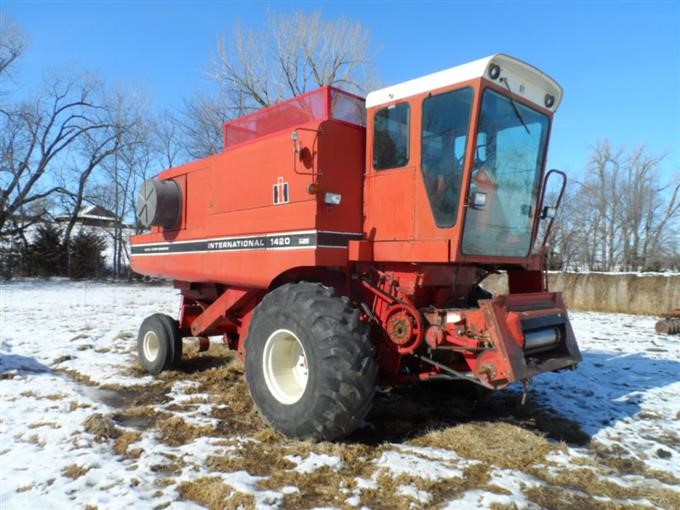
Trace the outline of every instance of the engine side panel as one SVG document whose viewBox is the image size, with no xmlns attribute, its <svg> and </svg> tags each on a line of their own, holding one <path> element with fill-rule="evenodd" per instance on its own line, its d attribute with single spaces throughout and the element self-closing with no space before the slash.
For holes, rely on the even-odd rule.
<svg viewBox="0 0 680 510">
<path fill-rule="evenodd" d="M 339 121 L 312 122 L 299 127 L 297 146 L 293 143 L 290 132 L 281 132 L 208 158 L 160 173 L 161 180 L 176 180 L 183 192 L 182 215 L 177 228 L 154 227 L 150 233 L 132 237 L 131 266 L 139 273 L 190 282 L 219 282 L 225 284 L 266 288 L 276 276 L 292 268 L 315 266 L 343 266 L 347 264 L 349 240 L 362 238 L 361 219 L 365 129 Z M 325 204 L 326 192 L 342 194 L 340 205 Z"/>
</svg>

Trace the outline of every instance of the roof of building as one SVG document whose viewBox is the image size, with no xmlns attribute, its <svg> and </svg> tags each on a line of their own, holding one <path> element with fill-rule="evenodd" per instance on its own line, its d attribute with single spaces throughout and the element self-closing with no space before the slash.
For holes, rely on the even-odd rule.
<svg viewBox="0 0 680 510">
<path fill-rule="evenodd" d="M 80 207 L 77 217 L 79 219 L 84 219 L 115 222 L 117 219 L 114 213 L 102 207 L 94 205 Z M 66 220 L 70 219 L 71 215 L 59 215 L 56 220 Z"/>
<path fill-rule="evenodd" d="M 93 205 L 89 206 L 82 207 L 78 214 L 78 217 L 85 217 L 93 219 L 110 220 L 115 221 L 116 217 L 114 213 L 100 206 Z"/>
</svg>

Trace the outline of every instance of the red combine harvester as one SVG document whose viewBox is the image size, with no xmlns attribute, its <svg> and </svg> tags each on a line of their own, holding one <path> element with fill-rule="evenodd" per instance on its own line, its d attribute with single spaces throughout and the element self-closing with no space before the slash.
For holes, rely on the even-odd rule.
<svg viewBox="0 0 680 510">
<path fill-rule="evenodd" d="M 140 364 L 152 374 L 177 366 L 181 359 L 183 337 L 197 337 L 207 346 L 207 336 L 219 335 L 245 359 L 247 384 L 258 409 L 273 427 L 294 438 L 335 439 L 355 431 L 369 411 L 377 383 L 396 384 L 444 378 L 469 381 L 490 389 L 499 389 L 542 373 L 575 367 L 581 358 L 561 295 L 548 291 L 543 246 L 567 179 L 559 170 L 544 171 L 551 120 L 562 98 L 561 86 L 541 71 L 514 58 L 500 54 L 369 93 L 366 100 L 328 86 L 227 123 L 223 153 L 165 171 L 143 185 L 137 211 L 141 222 L 152 231 L 132 238 L 132 268 L 142 274 L 172 278 L 183 296 L 178 320 L 157 313 L 143 321 L 138 338 Z M 486 275 L 507 270 L 509 294 L 494 297 L 478 285 Z M 552 205 L 545 204 L 548 181 L 560 191 Z"/>
</svg>

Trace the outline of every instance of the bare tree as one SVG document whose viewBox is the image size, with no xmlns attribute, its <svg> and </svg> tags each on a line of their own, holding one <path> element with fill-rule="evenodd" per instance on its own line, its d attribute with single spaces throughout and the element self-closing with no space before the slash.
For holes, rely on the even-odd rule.
<svg viewBox="0 0 680 510">
<path fill-rule="evenodd" d="M 105 109 L 100 97 L 101 83 L 89 76 L 77 75 L 67 78 L 58 77 L 50 80 L 38 98 L 9 108 L 0 115 L 0 235 L 6 233 L 8 220 L 35 201 L 40 200 L 57 192 L 68 193 L 71 192 L 45 178 L 53 167 L 65 164 L 67 153 L 79 142 L 86 143 L 98 137 L 100 132 L 106 132 L 113 128 L 110 118 L 103 114 Z M 96 156 L 92 162 L 97 162 Z"/>
<path fill-rule="evenodd" d="M 621 188 L 621 193 L 625 207 L 623 215 L 623 264 L 628 271 L 657 267 L 663 258 L 672 256 L 674 248 L 673 233 L 677 233 L 677 221 L 680 214 L 680 179 L 676 178 L 676 183 L 661 183 L 658 171 L 666 156 L 650 155 L 644 146 L 632 152 L 625 163 L 625 178 Z"/>
<path fill-rule="evenodd" d="M 199 159 L 220 152 L 224 146 L 224 123 L 240 114 L 233 114 L 231 104 L 224 94 L 219 93 L 196 93 L 190 98 L 185 100 L 181 120 L 183 135 L 182 150 L 192 158 Z"/>
<path fill-rule="evenodd" d="M 573 268 L 579 259 L 580 253 L 580 242 L 577 238 L 578 231 L 572 227 L 578 202 L 575 183 L 568 181 L 561 204 L 559 208 L 547 241 L 547 260 L 549 268 L 555 270 Z M 556 193 L 547 196 L 546 204 L 554 204 L 556 200 Z M 539 230 L 539 240 L 543 239 L 543 230 Z"/>
<path fill-rule="evenodd" d="M 594 214 L 590 222 L 594 234 L 592 238 L 594 242 L 590 243 L 589 263 L 591 267 L 604 271 L 611 271 L 620 257 L 622 238 L 622 204 L 620 199 L 617 195 L 621 185 L 621 167 L 623 155 L 623 149 L 612 149 L 610 142 L 606 140 L 597 144 L 593 149 L 584 181 L 581 185 L 580 193 L 584 200 L 586 206 L 590 208 Z"/>
<path fill-rule="evenodd" d="M 564 268 L 610 271 L 624 270 L 633 271 L 671 267 L 678 256 L 680 221 L 680 179 L 667 183 L 662 182 L 660 171 L 666 155 L 651 155 L 644 146 L 628 152 L 621 148 L 614 148 L 607 140 L 597 143 L 593 149 L 589 164 L 581 181 L 573 184 L 565 200 L 564 209 L 558 219 L 554 233 L 553 246 Z"/>
<path fill-rule="evenodd" d="M 106 170 L 105 165 L 111 160 L 124 160 L 127 152 L 135 153 L 137 146 L 147 143 L 143 135 L 143 124 L 142 106 L 137 97 L 128 91 L 119 90 L 103 97 L 103 108 L 98 112 L 97 121 L 101 128 L 86 133 L 78 142 L 76 149 L 78 153 L 75 162 L 75 187 L 70 194 L 71 202 L 71 215 L 63 234 L 64 244 L 68 252 L 71 236 L 83 203 L 87 201 L 86 193 L 90 179 L 97 169 Z M 130 170 L 114 164 L 115 172 L 109 174 L 114 190 L 113 203 L 108 205 L 107 209 L 114 208 L 120 224 L 127 211 L 127 190 L 131 181 Z M 122 230 L 116 226 L 114 240 L 114 268 L 120 263 L 119 253 L 122 242 Z"/>
<path fill-rule="evenodd" d="M 16 22 L 5 13 L 0 13 L 0 82 L 4 87 L 4 83 L 11 78 L 11 69 L 13 65 L 21 56 L 24 52 L 28 42 L 28 38 Z M 0 95 L 4 95 L 6 91 L 0 90 Z"/>
<path fill-rule="evenodd" d="M 237 23 L 230 38 L 223 37 L 219 39 L 217 56 L 212 59 L 207 75 L 218 85 L 218 94 L 196 94 L 185 106 L 185 127 L 191 144 L 188 151 L 194 157 L 202 157 L 218 151 L 223 147 L 222 126 L 225 121 L 273 104 L 324 85 L 335 85 L 351 92 L 363 93 L 378 83 L 374 73 L 371 38 L 368 30 L 358 22 L 344 18 L 324 20 L 320 12 L 310 14 L 300 11 L 286 14 L 270 12 L 262 29 L 246 29 Z"/>
<path fill-rule="evenodd" d="M 360 23 L 343 18 L 325 21 L 319 12 L 308 14 L 302 11 L 280 14 L 269 12 L 264 30 L 245 30 L 238 24 L 229 43 L 224 37 L 219 42 L 218 57 L 213 60 L 209 75 L 231 92 L 233 105 L 244 110 L 269 106 L 289 97 L 299 95 L 311 89 L 325 85 L 337 85 L 350 91 L 363 92 L 370 70 L 370 53 L 371 41 L 369 33 Z"/>
<path fill-rule="evenodd" d="M 181 142 L 182 130 L 181 132 L 180 122 L 175 114 L 167 109 L 157 114 L 151 124 L 146 136 L 150 143 L 154 152 L 158 155 L 162 168 L 170 168 L 187 161 L 187 155 Z"/>
</svg>

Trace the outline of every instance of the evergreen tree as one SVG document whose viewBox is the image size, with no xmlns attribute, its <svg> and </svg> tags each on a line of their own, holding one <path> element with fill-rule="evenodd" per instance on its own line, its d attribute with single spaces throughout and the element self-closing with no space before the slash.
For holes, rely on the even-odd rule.
<svg viewBox="0 0 680 510">
<path fill-rule="evenodd" d="M 74 279 L 89 278 L 95 278 L 104 276 L 106 272 L 105 260 L 103 252 L 106 248 L 106 240 L 100 235 L 94 232 L 90 232 L 82 230 L 76 236 L 71 239 L 69 246 L 70 272 L 69 276 Z"/>
</svg>

